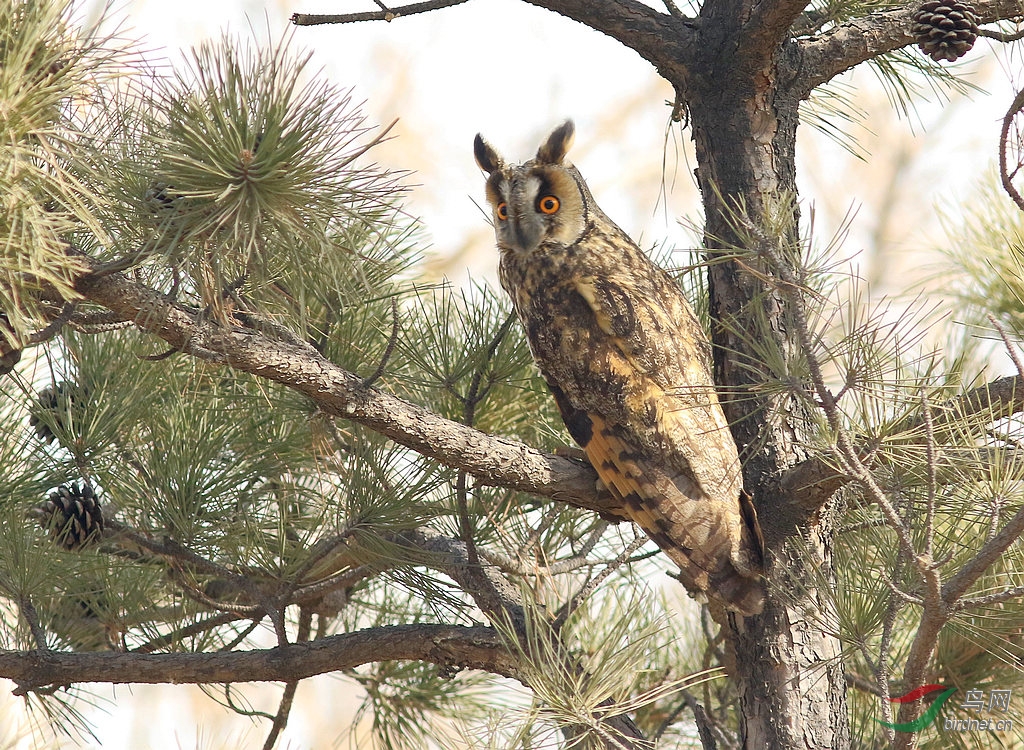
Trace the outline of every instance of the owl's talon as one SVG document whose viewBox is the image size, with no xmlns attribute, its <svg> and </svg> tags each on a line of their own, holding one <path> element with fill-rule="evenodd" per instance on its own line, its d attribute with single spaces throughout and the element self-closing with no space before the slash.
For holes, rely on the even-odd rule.
<svg viewBox="0 0 1024 750">
<path fill-rule="evenodd" d="M 554 448 L 553 451 L 554 455 L 566 458 L 576 459 L 586 462 L 588 461 L 585 451 L 574 446 L 562 445 Z"/>
</svg>

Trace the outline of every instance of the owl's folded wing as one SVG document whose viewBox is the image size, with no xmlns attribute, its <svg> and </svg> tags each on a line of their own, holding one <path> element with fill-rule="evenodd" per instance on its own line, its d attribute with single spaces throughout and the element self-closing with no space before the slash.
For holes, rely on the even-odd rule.
<svg viewBox="0 0 1024 750">
<path fill-rule="evenodd" d="M 583 277 L 575 282 L 575 288 L 592 311 L 603 338 L 590 340 L 596 355 L 599 349 L 604 365 L 616 371 L 630 371 L 621 398 L 630 418 L 624 427 L 631 442 L 651 450 L 662 449 L 677 469 L 688 468 L 708 495 L 737 499 L 743 487 L 736 447 L 713 385 L 705 344 L 706 337 L 680 290 L 667 275 L 651 265 L 648 273 L 638 276 L 633 268 L 628 288 L 613 278 Z"/>
<path fill-rule="evenodd" d="M 621 499 L 626 512 L 680 568 L 679 578 L 691 593 L 721 602 L 727 608 L 749 616 L 762 610 L 764 592 L 759 577 L 761 570 L 761 551 L 754 530 L 745 523 L 739 498 L 708 497 L 687 473 L 676 471 L 632 448 L 615 426 L 606 424 L 600 416 L 590 413 L 591 437 L 584 450 L 602 481 L 616 497 Z"/>
</svg>

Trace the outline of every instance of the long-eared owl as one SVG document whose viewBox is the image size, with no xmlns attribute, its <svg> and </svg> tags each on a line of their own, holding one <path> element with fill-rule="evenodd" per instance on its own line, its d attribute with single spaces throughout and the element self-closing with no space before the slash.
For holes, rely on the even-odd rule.
<svg viewBox="0 0 1024 750">
<path fill-rule="evenodd" d="M 479 134 L 474 143 L 475 160 L 488 177 L 486 185 L 500 257 L 500 278 L 526 331 L 532 354 L 556 401 L 567 430 L 584 451 L 606 488 L 621 502 L 623 513 L 637 523 L 680 568 L 680 579 L 691 592 L 747 616 L 761 611 L 763 604 L 762 557 L 756 518 L 743 488 L 736 446 L 714 389 L 707 338 L 677 283 L 600 210 L 578 170 L 564 159 L 574 136 L 574 124 L 568 120 L 549 135 L 530 162 L 509 165 Z"/>
</svg>

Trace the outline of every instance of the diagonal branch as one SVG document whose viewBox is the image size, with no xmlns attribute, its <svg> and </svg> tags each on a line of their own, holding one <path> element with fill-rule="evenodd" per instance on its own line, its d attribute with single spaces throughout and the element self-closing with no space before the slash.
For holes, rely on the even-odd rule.
<svg viewBox="0 0 1024 750">
<path fill-rule="evenodd" d="M 813 89 L 845 71 L 863 62 L 914 43 L 911 33 L 912 17 L 919 7 L 919 2 L 901 7 L 880 11 L 847 21 L 817 36 L 797 41 L 800 54 L 797 58 L 795 74 L 799 76 L 797 94 L 802 98 L 808 96 Z M 1022 16 L 1022 8 L 1017 0 L 979 0 L 973 4 L 980 25 Z"/>
<path fill-rule="evenodd" d="M 60 686 L 86 682 L 117 684 L 148 683 L 205 684 L 266 681 L 291 682 L 321 674 L 349 669 L 372 662 L 404 660 L 426 661 L 455 670 L 463 668 L 478 669 L 508 677 L 518 677 L 518 668 L 500 634 L 491 627 L 430 624 L 412 624 L 375 627 L 307 642 L 290 644 L 269 649 L 234 652 L 143 654 L 132 652 L 71 653 L 45 650 L 22 652 L 0 650 L 0 676 L 18 683 L 17 695 L 48 686 Z"/>
<path fill-rule="evenodd" d="M 588 464 L 541 452 L 516 440 L 490 435 L 442 417 L 422 407 L 363 384 L 362 379 L 323 358 L 314 349 L 272 338 L 251 329 L 223 326 L 199 316 L 160 293 L 117 273 L 98 277 L 86 275 L 77 280 L 76 289 L 82 296 L 133 321 L 137 327 L 168 342 L 174 349 L 285 385 L 311 398 L 324 412 L 360 423 L 421 454 L 472 475 L 483 483 L 547 497 L 616 518 L 623 518 L 610 494 L 596 490 L 596 474 Z"/>
<path fill-rule="evenodd" d="M 942 586 L 942 599 L 947 607 L 952 607 L 963 595 L 1011 545 L 1024 534 L 1024 507 L 1014 515 L 1000 531 L 987 542 L 977 554 Z"/>
<path fill-rule="evenodd" d="M 746 60 L 746 64 L 762 68 L 776 51 L 780 43 L 790 35 L 790 29 L 801 13 L 811 0 L 770 0 L 754 3 L 750 16 L 743 24 L 742 37 L 738 44 Z"/>
<path fill-rule="evenodd" d="M 687 79 L 686 68 L 694 53 L 693 45 L 696 40 L 696 26 L 694 20 L 656 11 L 649 6 L 636 0 L 525 0 L 530 4 L 549 10 L 585 25 L 611 37 L 625 46 L 632 49 L 657 68 L 666 79 L 674 83 Z"/>
</svg>

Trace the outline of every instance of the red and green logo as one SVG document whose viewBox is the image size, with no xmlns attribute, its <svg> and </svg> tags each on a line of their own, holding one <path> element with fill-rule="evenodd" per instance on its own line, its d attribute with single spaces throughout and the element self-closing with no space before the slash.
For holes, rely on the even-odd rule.
<svg viewBox="0 0 1024 750">
<path fill-rule="evenodd" d="M 901 732 L 916 732 L 921 730 L 936 719 L 941 707 L 956 690 L 956 688 L 937 684 L 928 684 L 915 689 L 902 696 L 891 698 L 890 702 L 900 704 L 912 702 L 926 695 L 939 691 L 943 691 L 932 703 L 922 715 L 912 722 L 898 723 L 888 723 L 876 719 L 877 722 L 885 726 Z"/>
</svg>

